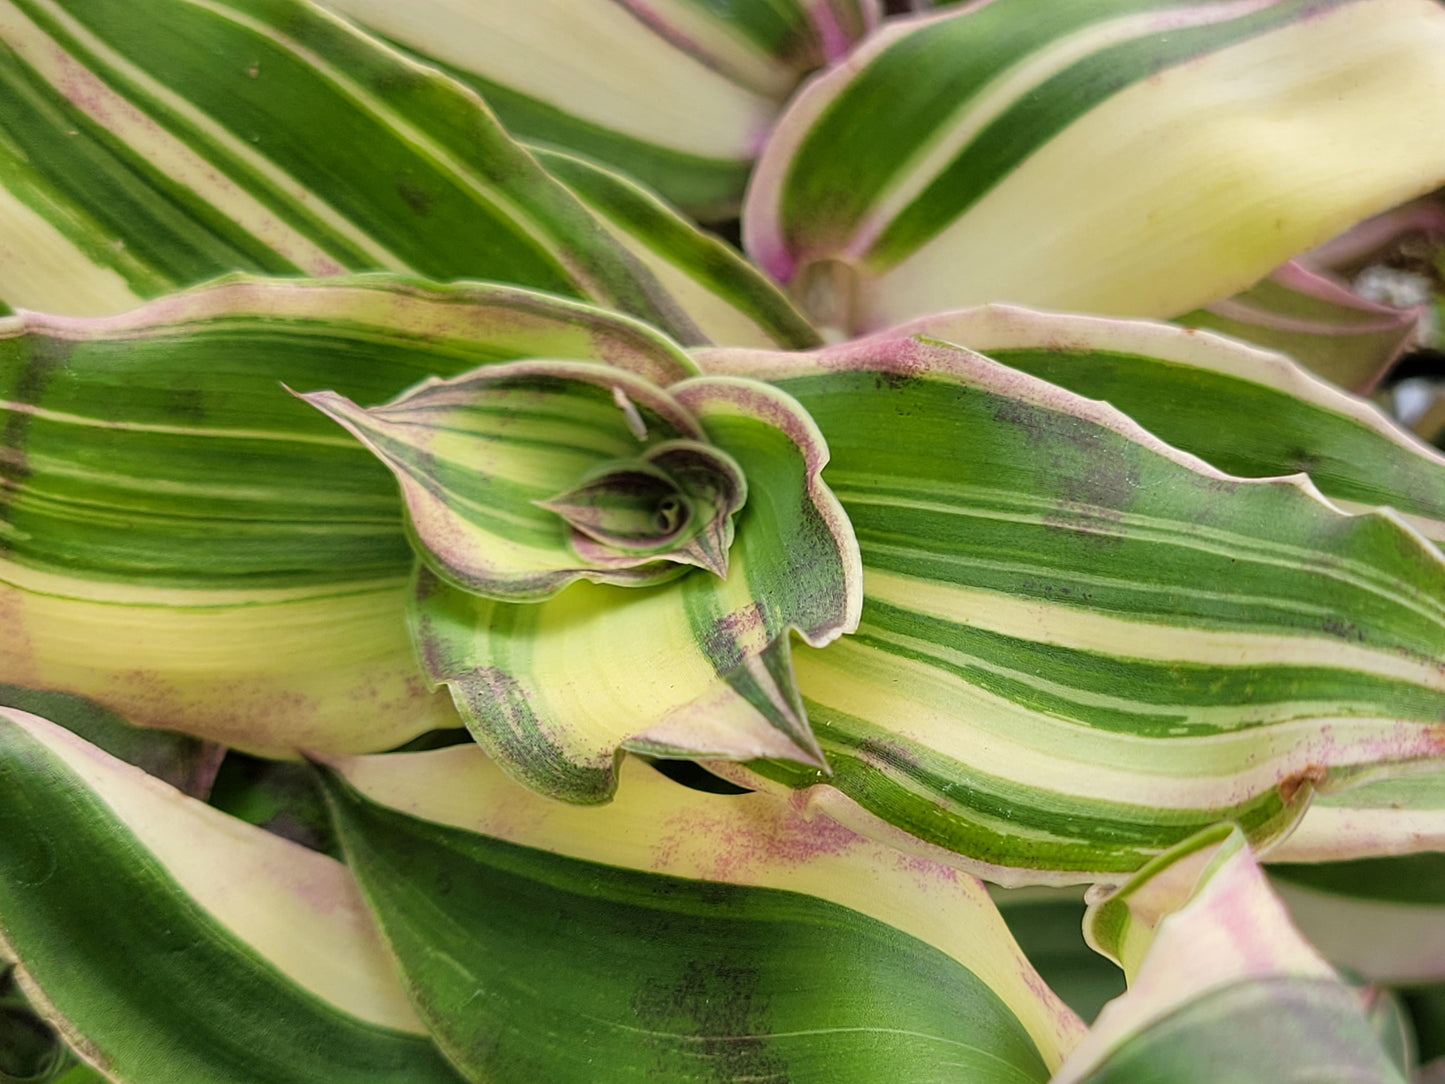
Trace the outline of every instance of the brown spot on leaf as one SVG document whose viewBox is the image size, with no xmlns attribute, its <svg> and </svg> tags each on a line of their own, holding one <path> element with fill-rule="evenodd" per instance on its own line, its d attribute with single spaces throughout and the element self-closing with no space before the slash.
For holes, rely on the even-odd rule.
<svg viewBox="0 0 1445 1084">
<path fill-rule="evenodd" d="M 434 202 L 433 195 L 409 180 L 402 179 L 397 182 L 396 189 L 398 194 L 413 213 L 421 218 L 429 214 Z"/>
<path fill-rule="evenodd" d="M 1287 776 L 1276 785 L 1281 802 L 1287 806 L 1293 804 L 1303 787 L 1317 785 L 1327 780 L 1329 774 L 1327 767 L 1311 762 L 1304 768 Z"/>
</svg>

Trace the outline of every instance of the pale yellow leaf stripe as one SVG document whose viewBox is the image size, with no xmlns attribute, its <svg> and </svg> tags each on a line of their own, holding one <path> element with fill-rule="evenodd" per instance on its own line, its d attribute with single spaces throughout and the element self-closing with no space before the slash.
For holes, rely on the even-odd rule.
<svg viewBox="0 0 1445 1084">
<path fill-rule="evenodd" d="M 17 55 L 77 108 L 179 184 L 185 185 L 305 273 L 324 276 L 340 273 L 344 267 L 326 251 L 278 217 L 274 211 L 220 171 L 183 140 L 126 99 L 30 20 L 10 0 L 0 0 L 0 33 Z M 401 260 L 246 143 L 113 50 L 51 0 L 36 0 L 37 4 L 83 46 L 213 143 L 243 162 L 383 266 L 397 270 L 410 270 Z M 267 28 L 226 9 L 199 4 L 221 16 L 296 49 Z M 313 55 L 318 70 L 327 71 Z"/>
<path fill-rule="evenodd" d="M 526 4 L 466 3 L 444 0 L 398 4 L 385 0 L 327 0 L 327 5 L 382 34 L 460 70 L 473 73 L 537 99 L 565 107 L 570 115 L 635 138 L 682 152 L 712 158 L 751 158 L 775 108 L 767 99 L 746 90 L 646 28 L 645 24 L 612 0 L 527 0 Z"/>
<path fill-rule="evenodd" d="M 0 715 L 16 724 L 64 762 L 164 867 L 188 896 L 257 954 L 298 985 L 341 1010 L 368 1022 L 415 1034 L 426 1034 L 409 1003 L 356 881 L 343 863 L 247 824 L 186 796 L 148 774 L 107 754 L 53 723 L 13 708 L 0 708 Z"/>
<path fill-rule="evenodd" d="M 721 796 L 683 789 L 634 759 L 624 762 L 617 800 L 603 807 L 578 807 L 550 801 L 512 784 L 477 748 L 464 746 L 431 752 L 338 760 L 334 766 L 367 797 L 411 815 L 576 858 L 679 877 L 783 889 L 818 896 L 889 924 L 947 953 L 983 980 L 1017 1015 L 1052 1070 L 1083 1033 L 1083 1024 L 1047 988 L 1017 949 L 981 883 L 963 873 L 865 839 L 824 818 L 800 817 L 795 805 L 763 795 Z"/>
<path fill-rule="evenodd" d="M 1445 117 L 1445 21 L 1429 0 L 1372 0 L 1344 6 L 1218 51 L 1129 87 L 1071 124 L 938 235 L 860 292 L 861 327 L 873 330 L 922 313 L 994 301 L 1013 301 L 1056 310 L 1171 317 L 1245 288 L 1282 259 L 1317 244 L 1381 209 L 1410 199 L 1445 179 L 1445 144 L 1436 137 Z M 1173 102 L 1193 102 L 1191 123 L 1181 123 Z M 1400 109 L 1401 87 L 1423 109 Z M 1207 275 L 1180 275 L 1191 264 L 1214 269 Z M 960 264 L 960 253 L 989 254 Z M 1198 177 L 1217 178 L 1207 189 L 1195 183 Z"/>
</svg>

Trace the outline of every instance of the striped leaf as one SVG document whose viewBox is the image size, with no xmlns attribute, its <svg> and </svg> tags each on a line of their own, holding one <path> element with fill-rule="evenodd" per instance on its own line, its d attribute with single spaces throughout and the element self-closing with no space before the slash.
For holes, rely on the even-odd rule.
<svg viewBox="0 0 1445 1084">
<path fill-rule="evenodd" d="M 656 383 L 669 383 L 697 371 L 676 346 L 637 322 L 545 295 L 503 287 L 442 287 L 370 276 L 308 283 L 238 279 L 164 299 L 124 316 L 84 319 L 22 314 L 0 322 L 0 410 L 7 454 L 0 464 L 0 609 L 0 681 L 86 694 L 137 722 L 180 729 L 253 752 L 294 757 L 296 749 L 363 751 L 390 748 L 428 729 L 460 726 L 445 696 L 430 693 L 418 672 L 404 621 L 412 558 L 392 477 L 364 448 L 281 386 L 334 388 L 360 403 L 380 403 L 427 376 L 453 376 L 481 365 L 524 358 L 623 358 Z"/>
<path fill-rule="evenodd" d="M 1404 1077 L 1381 1044 L 1359 998 L 1294 929 L 1237 828 L 1222 825 L 1199 834 L 1150 864 L 1125 886 L 1092 907 L 1084 928 L 1092 944 L 1121 963 L 1130 979 L 1130 990 L 1106 1007 L 1094 1026 L 1050 1084 L 1123 1084 L 1134 1081 L 1185 1080 L 1363 1081 L 1404 1084 Z"/>
<path fill-rule="evenodd" d="M 148 298 L 233 270 L 282 275 L 384 269 L 440 279 L 475 278 L 509 282 L 600 301 L 638 314 L 692 342 L 702 336 L 576 199 L 509 138 L 475 92 L 403 56 L 304 0 L 6 0 L 0 9 L 0 94 L 8 104 L 0 124 L 0 216 L 8 249 L 0 267 L 0 297 L 13 307 L 80 313 L 118 312 Z"/>
<path fill-rule="evenodd" d="M 533 147 L 533 153 L 544 166 L 570 188 L 600 220 L 619 243 L 652 272 L 710 342 L 726 346 L 801 349 L 822 345 L 818 334 L 768 277 L 741 257 L 733 247 L 699 228 L 649 191 L 624 176 L 573 155 Z"/>
<path fill-rule="evenodd" d="M 1425 306 L 1398 307 L 1364 298 L 1337 279 L 1297 261 L 1291 261 L 1245 291 L 1180 317 L 1177 321 L 1186 327 L 1203 328 L 1287 354 L 1312 371 L 1352 391 L 1367 392 L 1375 385 L 1403 351 L 1416 341 Z"/>
<path fill-rule="evenodd" d="M 1315 864 L 1270 864 L 1269 871 L 1273 885 L 1302 931 L 1332 962 L 1370 981 L 1409 984 L 1445 981 L 1445 853 L 1432 853 Z"/>
<path fill-rule="evenodd" d="M 463 591 L 503 600 L 534 601 L 553 595 L 575 580 L 642 586 L 673 578 L 692 564 L 726 577 L 733 514 L 746 498 L 746 482 L 735 462 L 707 447 L 701 427 L 676 398 L 623 367 L 578 362 L 525 361 L 487 367 L 446 380 L 431 378 L 389 403 L 366 409 L 329 390 L 300 396 L 346 428 L 398 478 L 418 553 L 437 575 Z"/>
<path fill-rule="evenodd" d="M 1374 404 L 1344 393 L 1285 358 L 1208 334 L 1193 334 L 1143 322 L 1039 313 L 1002 306 L 985 307 L 920 318 L 885 335 L 924 335 L 966 345 L 999 362 L 1088 397 L 1106 400 L 1157 436 L 1231 474 L 1252 478 L 1304 473 L 1337 505 L 1352 511 L 1389 505 L 1435 542 L 1445 541 L 1445 457 L 1392 422 Z"/>
<path fill-rule="evenodd" d="M 628 760 L 617 802 L 596 810 L 556 804 L 516 787 L 472 746 L 445 750 L 344 760 L 327 784 L 339 833 L 419 1010 L 443 1048 L 472 1078 L 501 1084 L 782 1079 L 797 1082 L 906 1080 L 976 1084 L 1045 1080 L 1080 1036 L 1081 1022 L 1049 993 L 1012 941 L 980 883 L 943 866 L 910 860 L 824 820 L 810 820 L 764 795 L 722 796 L 680 788 L 636 760 Z"/>
<path fill-rule="evenodd" d="M 1086 909 L 1083 890 L 1028 887 L 1010 890 L 990 887 L 990 895 L 1025 954 L 1054 992 L 1090 1024 L 1105 1004 L 1125 991 L 1124 975 L 1118 966 L 1091 948 L 1083 938 L 1082 924 Z"/>
<path fill-rule="evenodd" d="M 231 819 L 147 776 L 43 719 L 7 708 L 0 710 L 0 815 L 7 827 L 0 855 L 0 935 L 5 953 L 18 960 L 21 984 L 46 1018 L 84 1058 L 120 1084 L 252 1084 L 259 1080 L 313 1084 L 316 1080 L 454 1084 L 460 1080 L 437 1051 L 411 1007 L 353 877 L 341 863 Z"/>
<path fill-rule="evenodd" d="M 726 552 L 726 570 L 700 568 L 657 587 L 581 582 L 539 603 L 479 595 L 429 556 L 417 580 L 412 631 L 424 669 L 434 682 L 448 684 L 458 709 L 478 741 L 515 777 L 553 797 L 584 803 L 606 801 L 616 788 L 616 763 L 623 748 L 664 756 L 777 757 L 821 767 L 822 759 L 794 685 L 790 656 L 790 630 L 817 649 L 856 627 L 862 598 L 856 543 L 846 517 L 819 476 L 829 453 L 812 421 L 793 399 L 775 389 L 748 380 L 702 377 L 672 385 L 666 392 L 713 449 L 737 465 L 746 481 L 748 501 L 736 514 L 736 540 Z"/>
<path fill-rule="evenodd" d="M 1430 199 L 1399 207 L 1365 221 L 1283 266 L 1248 290 L 1178 319 L 1184 325 L 1204 327 L 1288 354 L 1318 374 L 1362 394 L 1372 389 L 1403 349 L 1428 343 L 1432 335 L 1429 305 L 1437 255 L 1445 236 L 1445 207 Z"/>
<path fill-rule="evenodd" d="M 996 0 L 897 23 L 870 38 L 849 60 L 810 84 L 789 106 L 759 160 L 742 217 L 746 247 L 822 324 L 856 334 L 926 313 L 992 301 L 1119 315 L 1171 317 L 1240 291 L 1292 256 L 1379 211 L 1431 189 L 1445 180 L 1445 150 L 1434 136 L 1445 124 L 1445 12 L 1428 0 L 1118 0 L 1082 5 Z"/>
<path fill-rule="evenodd" d="M 925 340 L 874 340 L 804 355 L 711 351 L 699 356 L 706 369 L 768 380 L 797 398 L 821 427 L 832 455 L 826 478 L 855 528 L 863 560 L 865 601 L 859 632 L 822 651 L 800 650 L 794 659 L 804 703 L 833 773 L 831 779 L 760 763 L 753 776 L 810 789 L 808 801 L 849 823 L 905 844 L 915 836 L 1003 883 L 1084 881 L 1127 874 L 1166 847 L 1223 818 L 1236 819 L 1259 846 L 1283 834 L 1303 810 L 1312 785 L 1339 788 L 1367 766 L 1429 762 L 1443 753 L 1439 720 L 1445 707 L 1445 564 L 1439 552 L 1389 513 L 1343 515 L 1302 479 L 1234 479 L 1158 441 L 1118 412 L 963 349 Z"/>
<path fill-rule="evenodd" d="M 878 0 L 730 0 L 530 0 L 526 4 L 481 0 L 463 4 L 426 0 L 401 5 L 379 0 L 327 0 L 325 4 L 450 71 L 480 91 L 511 131 L 528 140 L 578 152 L 623 170 L 704 219 L 725 217 L 736 210 L 753 157 L 779 106 L 805 72 L 839 58 L 879 20 Z"/>
<path fill-rule="evenodd" d="M 1445 769 L 1436 769 L 1370 782 L 1339 793 L 1319 795 L 1296 831 L 1270 856 L 1272 860 L 1303 863 L 1324 862 L 1445 850 Z"/>
</svg>

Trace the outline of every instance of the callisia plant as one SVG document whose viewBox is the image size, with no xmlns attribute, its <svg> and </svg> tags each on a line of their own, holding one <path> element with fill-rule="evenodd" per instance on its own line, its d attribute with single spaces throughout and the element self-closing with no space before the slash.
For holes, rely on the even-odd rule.
<svg viewBox="0 0 1445 1084">
<path fill-rule="evenodd" d="M 989 0 L 897 10 L 869 2 L 202 0 L 0 0 L 0 1082 L 167 1084 L 694 1082 L 1439 1081 L 1445 1063 L 1445 461 L 1387 391 L 1401 370 L 1428 391 L 1445 232 L 1445 10 L 1431 0 Z"/>
</svg>

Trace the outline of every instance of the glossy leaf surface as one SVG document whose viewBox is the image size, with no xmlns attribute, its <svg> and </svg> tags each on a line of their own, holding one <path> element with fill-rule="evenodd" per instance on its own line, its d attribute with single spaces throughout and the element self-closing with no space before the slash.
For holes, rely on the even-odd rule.
<svg viewBox="0 0 1445 1084">
<path fill-rule="evenodd" d="M 824 651 L 796 653 L 799 689 L 833 773 L 830 780 L 760 764 L 753 770 L 790 786 L 809 786 L 820 809 L 902 843 L 912 835 L 955 852 L 993 879 L 1065 882 L 1132 871 L 1156 852 L 1223 817 L 1238 819 L 1258 844 L 1278 837 L 1296 818 L 1311 785 L 1340 786 L 1367 766 L 1438 757 L 1445 568 L 1437 551 L 1388 514 L 1344 516 L 1301 480 L 1236 480 L 1162 444 L 1113 410 L 956 347 L 925 341 L 875 340 L 801 356 L 707 352 L 703 366 L 769 380 L 796 396 L 818 423 L 833 451 L 827 477 L 854 526 L 863 556 L 865 603 L 859 632 Z"/>
<path fill-rule="evenodd" d="M 0 298 L 13 307 L 80 313 L 120 312 L 144 300 L 230 271 L 317 275 L 384 268 L 438 279 L 485 278 L 598 300 L 645 317 L 693 342 L 701 336 L 576 200 L 512 141 L 477 95 L 425 65 L 415 63 L 304 0 L 207 3 L 190 0 L 18 0 L 0 12 L 0 91 L 7 101 L 0 154 L 0 216 L 8 243 L 0 269 Z"/>
<path fill-rule="evenodd" d="M 595 1079 L 602 1058 L 610 1080 L 709 1080 L 785 1074 L 790 1080 L 873 1080 L 890 1071 L 925 1081 L 1044 1081 L 1078 1033 L 1078 1020 L 1040 987 L 977 882 L 932 864 L 912 862 L 825 821 L 806 821 L 764 795 L 710 796 L 678 787 L 633 760 L 616 802 L 598 811 L 565 807 L 519 790 L 470 747 L 345 761 L 329 786 L 340 832 L 421 1010 L 449 1054 L 477 1078 L 498 1081 Z"/>
<path fill-rule="evenodd" d="M 337 862 L 217 813 L 36 716 L 0 708 L 0 794 L 6 846 L 0 850 L 0 938 L 45 1017 L 112 1080 L 137 1084 L 328 1080 L 452 1084 L 458 1079 L 430 1042 L 410 1008 L 349 872 Z"/>
<path fill-rule="evenodd" d="M 795 98 L 769 139 L 754 175 L 744 213 L 744 241 L 754 260 L 789 287 L 815 320 L 848 334 L 874 330 L 930 312 L 995 301 L 1105 314 L 1170 317 L 1237 293 L 1292 256 L 1364 218 L 1429 190 L 1445 179 L 1445 155 L 1434 135 L 1445 121 L 1445 77 L 1435 59 L 1445 44 L 1445 13 L 1427 0 L 1245 0 L 1186 3 L 1135 0 L 1069 5 L 997 0 L 950 9 L 886 28 Z"/>
</svg>

